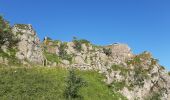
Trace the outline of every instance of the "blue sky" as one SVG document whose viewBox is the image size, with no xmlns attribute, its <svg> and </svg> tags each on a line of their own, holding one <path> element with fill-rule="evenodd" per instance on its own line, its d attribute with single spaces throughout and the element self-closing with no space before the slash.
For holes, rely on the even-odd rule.
<svg viewBox="0 0 170 100">
<path fill-rule="evenodd" d="M 103 45 L 111 44 L 115 42 L 125 43 L 129 45 L 134 53 L 140 53 L 146 50 L 151 52 L 155 58 L 159 59 L 161 64 L 165 66 L 169 71 L 170 69 L 170 15 L 170 0 L 0 0 L 0 14 L 2 15 L 13 24 L 18 23 L 32 24 L 41 39 L 45 36 L 48 36 L 54 39 L 66 41 L 71 41 L 73 36 L 89 40 L 94 44 Z"/>
</svg>

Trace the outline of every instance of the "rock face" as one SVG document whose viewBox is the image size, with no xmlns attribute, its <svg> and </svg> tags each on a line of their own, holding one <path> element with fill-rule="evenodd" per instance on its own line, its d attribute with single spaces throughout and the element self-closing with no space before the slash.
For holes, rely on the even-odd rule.
<svg viewBox="0 0 170 100">
<path fill-rule="evenodd" d="M 20 60 L 28 60 L 30 62 L 34 63 L 43 64 L 44 59 L 42 50 L 40 46 L 40 41 L 38 37 L 37 38 L 36 33 L 33 29 L 31 25 L 30 25 L 17 24 L 13 26 L 12 31 L 14 34 L 20 41 L 18 44 L 18 52 L 16 53 L 16 57 Z"/>
<path fill-rule="evenodd" d="M 86 40 L 75 40 L 71 42 L 67 42 L 55 41 L 47 39 L 41 43 L 31 25 L 17 24 L 12 27 L 12 31 L 15 36 L 20 40 L 16 47 L 18 50 L 16 56 L 20 61 L 38 64 L 42 64 L 46 66 L 63 67 L 67 68 L 72 67 L 82 70 L 94 70 L 100 73 L 105 76 L 104 82 L 114 91 L 118 92 L 125 96 L 129 100 L 170 100 L 170 77 L 163 67 L 159 65 L 157 60 L 153 58 L 149 52 L 144 52 L 137 55 L 133 54 L 129 46 L 125 44 L 116 43 L 111 45 L 105 46 L 97 46 L 92 44 Z M 7 66 L 8 61 L 2 57 L 0 57 L 0 64 L 3 63 Z M 2 51 L 8 53 L 7 51 L 9 51 L 6 45 L 1 46 Z"/>
<path fill-rule="evenodd" d="M 106 78 L 104 81 L 110 86 L 113 88 L 113 91 L 116 91 L 127 97 L 128 100 L 154 100 L 159 98 L 161 100 L 170 100 L 170 82 L 169 78 L 170 78 L 164 68 L 158 64 L 157 60 L 153 58 L 151 54 L 148 52 L 143 52 L 142 54 L 136 55 L 132 53 L 130 48 L 125 44 L 114 44 L 107 46 L 95 46 L 89 43 L 81 43 L 81 45 L 77 45 L 73 42 L 67 42 L 65 48 L 61 51 L 65 51 L 64 55 L 68 56 L 60 59 L 62 63 L 56 66 L 62 66 L 67 68 L 70 67 L 74 67 L 83 70 L 95 70 L 104 75 Z M 54 54 L 60 58 L 61 50 L 61 44 L 63 44 L 63 42 L 53 42 L 51 41 L 49 46 L 48 44 L 47 48 L 51 48 L 46 50 L 46 52 Z M 66 58 L 71 56 L 71 60 Z M 121 86 L 116 84 L 121 84 Z M 78 49 L 77 51 L 77 47 L 79 47 Z"/>
<path fill-rule="evenodd" d="M 119 62 L 123 62 L 128 59 L 132 57 L 133 55 L 130 48 L 129 49 L 128 45 L 124 44 L 119 44 L 115 43 L 117 44 L 113 44 L 109 47 L 107 48 L 110 48 L 112 52 L 112 56 L 114 60 L 117 59 L 118 59 Z"/>
</svg>

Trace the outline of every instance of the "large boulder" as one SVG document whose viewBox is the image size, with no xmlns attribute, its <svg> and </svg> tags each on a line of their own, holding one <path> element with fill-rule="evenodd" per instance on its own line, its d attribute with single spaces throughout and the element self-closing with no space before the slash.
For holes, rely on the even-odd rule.
<svg viewBox="0 0 170 100">
<path fill-rule="evenodd" d="M 113 59 L 114 62 L 118 64 L 119 64 L 126 61 L 126 60 L 131 58 L 132 56 L 133 58 L 133 55 L 130 47 L 126 44 L 114 43 L 114 44 L 107 46 L 106 47 L 106 48 L 111 49 L 112 54 L 111 55 Z"/>
<path fill-rule="evenodd" d="M 31 25 L 19 24 L 17 24 L 13 26 L 12 29 L 13 34 L 20 40 L 17 46 L 18 48 L 18 53 L 17 51 L 16 56 L 18 59 L 23 61 L 26 60 L 33 63 L 39 64 L 43 64 L 44 59 L 43 54 L 42 48 L 40 46 L 40 40 L 37 36 L 35 31 L 33 29 Z"/>
</svg>

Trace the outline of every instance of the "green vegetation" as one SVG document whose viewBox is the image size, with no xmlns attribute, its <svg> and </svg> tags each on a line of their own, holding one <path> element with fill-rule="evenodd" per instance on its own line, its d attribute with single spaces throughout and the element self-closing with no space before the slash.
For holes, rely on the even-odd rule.
<svg viewBox="0 0 170 100">
<path fill-rule="evenodd" d="M 131 86 L 133 86 L 137 85 L 142 87 L 144 84 L 144 79 L 145 79 L 149 78 L 148 71 L 152 69 L 155 64 L 157 64 L 158 60 L 157 59 L 153 59 L 151 54 L 150 53 L 145 51 L 145 52 L 142 53 L 136 56 L 132 59 L 127 62 L 128 65 L 133 65 L 134 67 L 133 72 L 134 70 L 134 83 L 131 84 Z M 144 65 L 148 66 L 145 64 L 148 64 L 147 61 L 151 61 L 151 63 L 148 68 L 144 68 L 143 65 Z"/>
<path fill-rule="evenodd" d="M 16 55 L 17 50 L 12 48 L 9 48 L 7 52 L 5 52 L 0 49 L 0 57 L 5 58 L 8 60 L 8 64 L 11 65 L 21 65 L 21 64 L 18 59 L 17 59 L 15 55 Z M 3 64 L 2 63 L 2 65 L 3 65 Z"/>
<path fill-rule="evenodd" d="M 87 83 L 81 78 L 78 76 L 76 74 L 74 70 L 75 69 L 71 69 L 70 71 L 69 69 L 69 74 L 66 81 L 66 87 L 64 93 L 64 97 L 69 100 L 76 99 L 74 98 L 78 98 L 82 99 L 82 96 L 78 94 L 79 91 L 81 87 L 82 87 L 86 86 Z"/>
<path fill-rule="evenodd" d="M 58 55 L 52 53 L 44 52 L 44 54 L 47 60 L 51 62 L 56 62 L 56 64 L 59 64 L 60 63 L 60 59 Z"/>
<path fill-rule="evenodd" d="M 130 69 L 124 67 L 120 65 L 114 65 L 116 64 L 112 65 L 111 69 L 112 68 L 114 71 L 120 71 L 120 74 L 126 76 L 130 70 Z"/>
<path fill-rule="evenodd" d="M 111 87 L 115 90 L 113 91 L 118 91 L 124 89 L 122 88 L 126 87 L 126 85 L 125 81 L 119 82 L 114 82 L 116 81 L 112 82 L 111 86 L 109 87 Z"/>
<path fill-rule="evenodd" d="M 168 73 L 169 77 L 170 75 L 170 70 Z"/>
<path fill-rule="evenodd" d="M 72 62 L 72 56 L 68 54 L 67 53 L 65 49 L 67 49 L 68 48 L 67 43 L 61 43 L 59 49 L 59 57 L 62 59 L 68 60 L 68 61 Z"/>
<path fill-rule="evenodd" d="M 161 94 L 157 93 L 154 93 L 152 97 L 151 96 L 150 100 L 161 100 Z"/>
<path fill-rule="evenodd" d="M 144 79 L 145 79 L 149 78 L 148 73 L 147 75 L 148 71 L 139 66 L 135 66 L 134 71 L 135 72 L 134 77 L 134 81 L 133 85 L 137 85 L 141 87 L 143 87 L 144 83 Z"/>
<path fill-rule="evenodd" d="M 10 28 L 9 22 L 5 21 L 1 15 L 0 18 L 0 47 L 6 43 L 8 43 L 5 45 L 9 47 L 7 48 L 12 48 L 13 47 L 18 43 L 18 39 L 14 38 L 14 36 L 11 31 L 11 26 Z"/>
<path fill-rule="evenodd" d="M 151 58 L 151 65 L 156 65 L 157 64 L 159 60 L 157 59 Z"/>
<path fill-rule="evenodd" d="M 152 55 L 149 53 L 145 51 L 146 52 L 140 53 L 142 54 L 137 55 L 131 60 L 127 61 L 127 64 L 130 65 L 131 64 L 137 66 L 142 64 L 140 63 L 142 63 L 147 60 L 151 60 L 152 62 L 152 64 L 156 64 L 157 60 L 152 58 Z"/>
<path fill-rule="evenodd" d="M 161 92 L 153 92 L 151 96 L 148 97 L 144 100 L 161 100 L 161 96 L 162 96 Z"/>
<path fill-rule="evenodd" d="M 91 44 L 93 48 L 103 48 L 103 46 L 94 44 Z"/>
<path fill-rule="evenodd" d="M 66 69 L 58 68 L 54 68 L 36 67 L 26 68 L 22 67 L 18 68 L 12 67 L 14 68 L 6 67 L 1 67 L 0 70 L 0 99 L 3 100 L 57 100 L 55 99 L 61 100 L 65 100 L 63 94 L 66 87 L 65 79 L 68 75 L 68 71 Z M 81 95 L 84 100 L 119 100 L 119 98 L 122 98 L 121 100 L 125 100 L 127 99 L 123 99 L 124 97 L 118 93 L 114 92 L 114 93 L 106 86 L 104 82 L 102 82 L 103 76 L 95 72 L 89 71 L 81 71 L 77 70 L 79 71 L 75 71 L 77 75 L 81 76 L 88 84 L 87 87 L 82 87 L 78 93 L 80 95 Z"/>
<path fill-rule="evenodd" d="M 128 90 L 132 90 L 133 87 L 128 85 L 127 85 L 125 81 L 114 81 L 109 85 L 107 86 L 115 91 L 118 91 L 123 89 L 125 86 Z"/>
<path fill-rule="evenodd" d="M 68 47 L 66 42 L 62 42 L 58 40 L 54 40 L 54 41 L 49 38 L 46 38 L 48 39 L 44 41 L 43 50 L 44 48 L 44 54 L 47 58 L 48 61 L 55 62 L 58 64 L 60 63 L 60 59 L 63 60 L 68 60 L 71 64 L 72 60 L 72 55 L 67 54 L 67 51 L 66 50 Z M 58 46 L 59 52 L 59 54 L 57 55 L 54 53 L 49 53 L 47 49 L 50 49 L 48 50 L 53 49 L 57 46 Z"/>
<path fill-rule="evenodd" d="M 28 25 L 24 24 L 15 24 L 15 26 L 21 29 L 27 30 L 28 29 L 29 29 Z"/>
<path fill-rule="evenodd" d="M 79 40 L 75 37 L 73 37 L 74 48 L 79 52 L 82 50 L 82 44 L 85 44 L 87 47 L 90 42 L 88 40 L 82 39 Z"/>
<path fill-rule="evenodd" d="M 162 70 L 165 70 L 165 67 L 164 66 L 160 66 L 161 71 Z"/>
<path fill-rule="evenodd" d="M 52 38 L 48 37 L 47 36 L 47 40 L 52 41 Z"/>
<path fill-rule="evenodd" d="M 23 35 L 25 33 L 19 32 L 17 32 L 16 35 Z"/>
<path fill-rule="evenodd" d="M 108 56 L 111 56 L 112 52 L 110 48 L 106 49 L 108 48 L 103 48 L 103 52 Z"/>
<path fill-rule="evenodd" d="M 144 79 L 145 79 L 149 78 L 148 73 L 147 75 L 148 71 L 144 69 L 139 66 L 135 66 L 134 69 L 130 69 L 122 66 L 120 65 L 112 65 L 112 69 L 115 71 L 120 71 L 120 75 L 122 75 L 126 77 L 128 76 L 130 71 L 133 71 L 134 73 L 134 77 L 133 75 L 134 79 L 134 82 L 129 86 L 125 86 L 129 89 L 132 89 L 130 88 L 135 86 L 135 85 L 139 86 L 143 86 L 144 84 Z M 120 84 L 121 86 L 122 82 L 121 84 L 119 83 L 117 83 Z"/>
<path fill-rule="evenodd" d="M 0 17 L 0 57 L 4 58 L 2 59 L 7 59 L 10 65 L 11 64 L 15 64 L 15 65 L 19 64 L 19 63 L 15 56 L 16 52 L 16 49 L 14 49 L 14 45 L 15 47 L 18 42 L 18 39 L 15 38 L 11 30 L 11 28 L 9 24 L 10 23 L 6 21 L 6 19 L 5 21 L 1 15 Z M 1 48 L 2 46 L 6 46 L 7 51 L 5 53 Z"/>
<path fill-rule="evenodd" d="M 56 44 L 61 43 L 61 41 L 59 40 L 54 40 L 53 43 Z"/>
</svg>

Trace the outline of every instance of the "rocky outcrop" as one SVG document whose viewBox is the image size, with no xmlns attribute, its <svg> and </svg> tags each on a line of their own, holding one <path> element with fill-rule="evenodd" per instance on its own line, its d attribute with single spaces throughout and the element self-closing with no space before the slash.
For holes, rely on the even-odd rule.
<svg viewBox="0 0 170 100">
<path fill-rule="evenodd" d="M 47 38 L 41 43 L 31 25 L 17 24 L 12 27 L 12 32 L 20 41 L 18 42 L 16 47 L 13 47 L 13 50 L 17 50 L 16 54 L 12 51 L 8 50 L 8 41 L 1 46 L 1 50 L 0 55 L 3 55 L 2 57 L 0 56 L 0 64 L 8 65 L 9 61 L 8 60 L 9 56 L 11 62 L 15 57 L 24 64 L 26 62 L 30 64 L 34 63 L 35 64 L 42 64 L 46 66 L 53 67 L 63 67 L 68 68 L 73 67 L 82 70 L 94 70 L 100 73 L 105 76 L 104 82 L 114 91 L 118 92 L 125 96 L 129 100 L 160 100 L 170 100 L 170 77 L 164 68 L 159 64 L 157 60 L 153 58 L 149 52 L 144 52 L 137 55 L 132 53 L 131 48 L 126 44 L 116 43 L 111 45 L 105 46 L 97 46 L 92 44 L 86 40 L 75 40 L 71 42 L 64 42 L 51 40 Z"/>
<path fill-rule="evenodd" d="M 76 45 L 73 40 L 73 42 L 64 43 L 60 41 L 56 42 L 54 42 L 50 41 L 50 45 L 45 46 L 51 49 L 46 49 L 46 52 L 54 54 L 60 58 L 60 54 L 63 53 L 59 50 L 65 51 L 64 55 L 71 57 L 72 59 L 67 60 L 67 57 L 61 58 L 61 62 L 58 66 L 66 67 L 66 68 L 70 67 L 74 67 L 83 70 L 95 70 L 104 75 L 106 78 L 104 81 L 115 91 L 119 92 L 130 100 L 146 100 L 155 99 L 154 97 L 158 98 L 162 100 L 169 100 L 170 94 L 170 88 L 169 82 L 170 84 L 169 78 L 170 78 L 167 73 L 162 66 L 159 65 L 157 60 L 153 58 L 151 54 L 148 52 L 144 52 L 141 54 L 137 55 L 133 54 L 130 48 L 126 44 L 122 44 L 118 43 L 107 46 L 96 46 L 89 43 L 79 43 L 82 45 Z M 66 44 L 65 48 L 61 49 L 61 44 Z M 116 85 L 119 84 L 121 85 Z"/>
<path fill-rule="evenodd" d="M 23 61 L 26 60 L 33 63 L 39 64 L 43 64 L 44 58 L 42 48 L 40 46 L 40 41 L 38 37 L 37 38 L 36 33 L 33 29 L 31 25 L 17 24 L 13 26 L 12 29 L 13 34 L 20 40 L 17 46 L 18 50 L 17 54 L 16 52 L 16 56 L 19 60 Z"/>
</svg>

